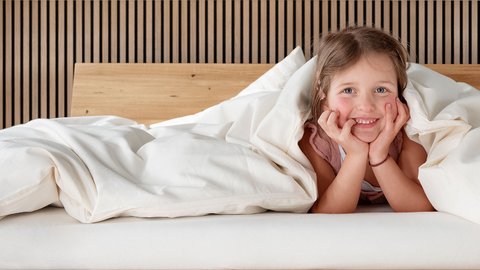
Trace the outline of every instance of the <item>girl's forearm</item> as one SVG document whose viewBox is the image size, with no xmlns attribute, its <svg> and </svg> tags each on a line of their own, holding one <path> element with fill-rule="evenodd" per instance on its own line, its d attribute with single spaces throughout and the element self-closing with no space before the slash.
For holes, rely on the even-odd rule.
<svg viewBox="0 0 480 270">
<path fill-rule="evenodd" d="M 338 174 L 333 181 L 321 196 L 317 200 L 317 201 L 312 208 L 312 212 L 323 213 L 351 213 L 355 211 L 359 200 L 361 185 L 366 169 L 366 157 L 356 156 L 351 156 L 347 155 Z"/>
<path fill-rule="evenodd" d="M 397 164 L 392 158 L 388 158 L 388 160 L 378 167 L 371 167 L 387 200 L 394 211 L 399 212 L 428 211 L 432 211 L 433 208 L 426 195 L 421 185 L 414 180 L 407 177 L 401 170 Z"/>
</svg>

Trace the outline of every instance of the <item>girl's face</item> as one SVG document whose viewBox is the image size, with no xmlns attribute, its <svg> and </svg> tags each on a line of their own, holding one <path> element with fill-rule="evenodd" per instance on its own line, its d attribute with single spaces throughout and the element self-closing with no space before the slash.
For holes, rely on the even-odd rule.
<svg viewBox="0 0 480 270">
<path fill-rule="evenodd" d="M 369 53 L 361 57 L 356 63 L 333 76 L 324 105 L 329 109 L 339 113 L 338 124 L 341 129 L 348 119 L 354 119 L 356 123 L 352 128 L 352 133 L 362 141 L 369 143 L 375 140 L 385 126 L 386 116 L 386 104 L 391 104 L 393 116 L 397 116 L 397 107 L 395 101 L 398 95 L 397 82 L 397 77 L 393 63 L 386 54 Z"/>
</svg>

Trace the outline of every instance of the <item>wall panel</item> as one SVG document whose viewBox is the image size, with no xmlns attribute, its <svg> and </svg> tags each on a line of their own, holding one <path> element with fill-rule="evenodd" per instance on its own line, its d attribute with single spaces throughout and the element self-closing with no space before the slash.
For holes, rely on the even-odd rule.
<svg viewBox="0 0 480 270">
<path fill-rule="evenodd" d="M 368 25 L 383 29 L 396 35 L 407 48 L 412 62 L 425 63 L 479 63 L 478 45 L 479 27 L 478 15 L 480 6 L 476 0 L 418 0 L 414 1 L 386 0 L 228 0 L 61 0 L 0 0 L 0 129 L 36 118 L 69 116 L 69 111 L 74 64 L 82 62 L 115 63 L 119 62 L 194 63 L 273 63 L 279 61 L 296 46 L 302 46 L 308 59 L 318 47 L 318 39 L 323 32 L 336 31 L 348 25 Z"/>
</svg>

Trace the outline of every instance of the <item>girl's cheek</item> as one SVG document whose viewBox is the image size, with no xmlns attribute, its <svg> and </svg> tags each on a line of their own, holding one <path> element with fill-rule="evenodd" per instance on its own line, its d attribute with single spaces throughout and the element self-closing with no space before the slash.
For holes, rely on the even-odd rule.
<svg viewBox="0 0 480 270">
<path fill-rule="evenodd" d="M 352 104 L 348 100 L 342 99 L 338 99 L 337 102 L 336 110 L 339 112 L 339 127 L 343 128 L 343 126 L 348 119 L 347 119 L 352 109 Z"/>
<path fill-rule="evenodd" d="M 349 111 L 344 108 L 337 108 L 337 112 L 339 113 L 338 124 L 339 127 L 342 129 L 345 123 L 348 119 L 347 118 L 349 114 Z"/>
</svg>

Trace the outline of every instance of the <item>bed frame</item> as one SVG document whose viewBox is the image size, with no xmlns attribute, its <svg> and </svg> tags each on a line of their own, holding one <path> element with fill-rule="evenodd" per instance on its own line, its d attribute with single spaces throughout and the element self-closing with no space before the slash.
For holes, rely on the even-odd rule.
<svg viewBox="0 0 480 270">
<path fill-rule="evenodd" d="M 73 88 L 71 115 L 76 116 L 103 115 L 117 115 L 132 119 L 144 124 L 149 124 L 181 116 L 192 114 L 232 97 L 270 68 L 272 64 L 97 64 L 83 63 L 76 64 Z M 480 90 L 480 65 L 443 64 L 445 65 L 425 65 L 457 81 L 467 82 L 476 88 Z"/>
<path fill-rule="evenodd" d="M 335 215 L 323 214 L 265 213 L 253 215 L 215 215 L 169 219 L 165 218 L 117 218 L 94 224 L 82 224 L 67 215 L 62 208 L 47 207 L 38 211 L 9 216 L 0 221 L 0 245 L 10 245 L 0 253 L 0 268 L 49 269 L 84 268 L 107 269 L 279 269 L 392 269 L 453 269 L 480 268 L 480 225 L 449 214 L 437 212 L 409 213 L 392 213 L 388 206 L 360 206 L 356 213 Z M 240 64 L 76 64 L 71 116 L 100 115 L 119 115 L 147 124 L 193 113 L 233 96 L 268 69 L 272 65 Z M 455 79 L 480 88 L 480 65 L 430 65 L 429 67 Z"/>
</svg>

